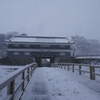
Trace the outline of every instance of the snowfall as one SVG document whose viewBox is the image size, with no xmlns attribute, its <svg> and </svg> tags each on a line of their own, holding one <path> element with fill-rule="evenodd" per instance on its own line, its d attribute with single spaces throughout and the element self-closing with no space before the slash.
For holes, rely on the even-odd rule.
<svg viewBox="0 0 100 100">
<path fill-rule="evenodd" d="M 100 83 L 95 80 L 90 80 L 88 74 L 83 73 L 83 75 L 78 75 L 78 74 L 77 70 L 74 74 L 72 71 L 68 71 L 63 69 L 50 67 L 37 67 L 35 71 L 24 93 L 21 99 L 22 100 L 100 100 Z M 2 81 L 2 78 L 6 78 L 6 75 L 8 75 L 13 72 L 11 71 L 17 71 L 12 69 L 8 70 L 9 68 L 13 68 L 17 69 L 18 68 L 25 67 L 23 66 L 2 66 L 1 64 L 0 69 L 0 81 Z M 5 91 L 0 91 L 0 100 L 3 100 L 3 92 Z"/>
</svg>

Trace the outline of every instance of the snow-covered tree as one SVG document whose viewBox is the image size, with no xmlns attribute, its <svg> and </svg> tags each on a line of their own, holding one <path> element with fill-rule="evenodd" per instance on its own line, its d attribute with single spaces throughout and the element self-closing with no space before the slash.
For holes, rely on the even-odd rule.
<svg viewBox="0 0 100 100">
<path fill-rule="evenodd" d="M 100 55 L 100 44 L 98 40 L 89 40 L 82 36 L 76 35 L 77 36 L 73 36 L 71 37 L 72 41 L 74 41 L 75 42 L 74 47 L 75 50 L 74 55 Z"/>
<path fill-rule="evenodd" d="M 18 32 L 13 31 L 11 32 L 7 32 L 6 35 L 7 39 L 10 39 L 18 34 Z"/>
</svg>

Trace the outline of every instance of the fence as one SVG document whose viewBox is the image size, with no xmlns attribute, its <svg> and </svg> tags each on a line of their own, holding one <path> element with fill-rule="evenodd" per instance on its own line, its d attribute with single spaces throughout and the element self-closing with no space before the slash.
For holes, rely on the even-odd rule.
<svg viewBox="0 0 100 100">
<path fill-rule="evenodd" d="M 83 64 L 69 63 L 53 63 L 52 66 L 54 67 L 58 67 L 66 69 L 67 67 L 68 72 L 71 68 L 73 73 L 75 70 L 78 70 L 80 76 L 82 73 L 82 72 L 89 73 L 90 77 L 91 80 L 95 80 L 95 76 L 100 76 L 100 73 L 95 72 L 95 71 L 98 67 L 100 70 L 100 64 L 99 66 L 97 65 L 93 65 Z M 81 68 L 85 66 L 85 67 L 89 67 L 89 71 L 85 70 L 84 70 Z M 76 67 L 77 65 L 77 69 Z"/>
<path fill-rule="evenodd" d="M 24 66 L 26 67 L 20 68 L 17 70 L 8 75 L 5 79 L 4 77 L 0 83 L 0 91 L 2 91 L 5 87 L 6 89 L 7 94 L 6 95 L 3 99 L 4 100 L 20 100 L 23 93 L 24 92 L 27 85 L 30 80 L 31 77 L 33 73 L 37 66 L 37 63 L 33 63 L 31 64 Z M 20 81 L 18 80 L 19 81 L 17 85 L 15 81 L 19 76 L 21 76 L 21 80 Z"/>
</svg>

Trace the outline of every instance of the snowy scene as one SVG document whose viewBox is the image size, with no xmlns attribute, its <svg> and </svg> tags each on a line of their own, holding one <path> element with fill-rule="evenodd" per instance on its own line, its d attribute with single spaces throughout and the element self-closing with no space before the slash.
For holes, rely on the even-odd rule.
<svg viewBox="0 0 100 100">
<path fill-rule="evenodd" d="M 0 0 L 0 100 L 100 100 L 100 0 Z"/>
</svg>

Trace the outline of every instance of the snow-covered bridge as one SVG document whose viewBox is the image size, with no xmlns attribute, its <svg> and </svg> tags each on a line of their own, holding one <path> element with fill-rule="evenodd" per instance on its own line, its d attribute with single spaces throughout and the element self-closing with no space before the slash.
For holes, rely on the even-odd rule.
<svg viewBox="0 0 100 100">
<path fill-rule="evenodd" d="M 90 75 L 90 73 L 86 73 L 90 71 L 90 66 L 86 65 L 80 67 L 83 69 L 79 70 L 78 69 L 78 65 L 72 66 L 74 64 L 70 64 L 69 66 L 65 64 L 53 64 L 52 66 L 52 67 L 39 67 L 41 68 L 37 67 L 36 69 L 30 80 L 29 84 L 27 85 L 26 89 L 24 89 L 23 84 L 22 85 L 18 85 L 18 83 L 22 83 L 25 82 L 25 80 L 22 82 L 18 77 L 18 81 L 15 81 L 15 88 L 11 87 L 10 89 L 15 89 L 11 92 L 8 91 L 8 93 L 5 99 L 4 99 L 5 93 L 5 91 L 8 89 L 1 90 L 5 85 L 5 84 L 1 84 L 2 83 L 4 83 L 1 80 L 0 84 L 0 95 L 1 100 L 11 100 L 11 99 L 13 94 L 13 98 L 12 100 L 19 100 L 17 97 L 19 97 L 18 95 L 24 91 L 23 95 L 21 96 L 21 100 L 74 100 L 99 100 L 100 96 L 100 83 L 96 81 L 99 80 L 100 80 L 100 77 L 94 78 L 97 80 L 92 80 L 92 81 L 89 79 Z M 100 71 L 100 67 L 98 66 L 94 66 L 95 68 L 95 74 L 98 75 L 99 75 Z M 24 74 L 28 72 L 26 70 L 23 75 L 22 73 L 23 79 L 25 78 Z M 81 76 L 79 75 L 78 74 L 79 71 L 81 71 Z M 6 99 L 9 95 L 11 98 Z M 21 70 L 19 67 L 20 71 L 24 68 L 21 68 Z M 8 77 L 11 76 L 11 74 L 9 74 Z M 18 87 L 22 86 L 22 88 L 18 88 Z M 3 77 L 3 81 L 5 80 Z M 54 68 L 53 66 L 57 66 L 55 67 Z M 75 70 L 73 71 L 73 68 Z M 7 83 L 6 86 L 8 86 Z M 17 69 L 15 72 L 16 73 Z M 26 78 L 27 80 L 27 75 Z M 63 69 L 60 69 L 61 68 Z"/>
</svg>

